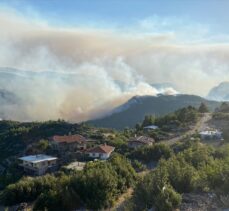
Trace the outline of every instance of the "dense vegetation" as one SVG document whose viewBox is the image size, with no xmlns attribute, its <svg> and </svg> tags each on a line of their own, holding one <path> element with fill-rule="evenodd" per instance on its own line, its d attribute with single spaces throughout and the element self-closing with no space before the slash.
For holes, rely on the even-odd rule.
<svg viewBox="0 0 229 211">
<path fill-rule="evenodd" d="M 228 121 L 229 119 L 229 103 L 223 102 L 225 103 L 222 103 L 220 107 L 216 109 L 215 113 L 213 114 L 213 118 L 217 120 L 224 120 Z"/>
<path fill-rule="evenodd" d="M 18 164 L 16 158 L 25 153 L 28 149 L 28 153 L 45 152 L 45 149 L 47 149 L 47 142 L 43 139 L 47 139 L 52 136 L 57 134 L 61 135 L 65 135 L 71 132 L 73 133 L 83 129 L 77 124 L 73 124 L 66 122 L 62 120 L 57 121 L 37 122 L 33 122 L 23 123 L 12 121 L 0 121 L 0 189 L 4 188 L 6 185 L 16 181 L 21 178 L 23 172 L 18 168 Z M 28 146 L 34 146 L 33 148 L 29 148 Z M 86 129 L 83 130 L 86 131 Z"/>
<path fill-rule="evenodd" d="M 132 210 L 145 210 L 154 207 L 158 210 L 168 211 L 178 207 L 181 202 L 181 193 L 198 192 L 214 192 L 220 195 L 227 195 L 229 191 L 229 144 L 218 149 L 214 149 L 205 145 L 203 145 L 198 142 L 194 142 L 188 145 L 186 144 L 182 146 L 184 150 L 175 154 L 167 160 L 160 160 L 158 167 L 146 176 L 136 187 L 132 202 L 128 205 L 127 209 Z"/>
<path fill-rule="evenodd" d="M 60 120 L 40 123 L 24 123 L 5 121 L 0 121 L 0 162 L 1 166 L 6 161 L 13 161 L 0 176 L 0 184 L 2 188 L 7 187 L 0 193 L 0 204 L 11 205 L 23 202 L 34 202 L 34 210 L 71 210 L 82 207 L 95 210 L 110 208 L 121 194 L 126 192 L 130 188 L 134 188 L 134 195 L 125 208 L 127 210 L 146 210 L 154 207 L 158 210 L 172 210 L 180 206 L 183 193 L 202 193 L 215 192 L 218 196 L 229 194 L 229 145 L 225 144 L 216 149 L 200 143 L 198 139 L 187 137 L 183 141 L 170 146 L 159 142 L 153 145 L 132 149 L 128 147 L 128 140 L 135 135 L 157 136 L 164 136 L 175 133 L 181 129 L 194 125 L 202 113 L 207 111 L 207 106 L 203 103 L 197 108 L 190 106 L 179 109 L 172 113 L 162 116 L 147 115 L 134 129 L 127 128 L 122 131 L 116 131 L 112 129 L 94 128 L 84 124 L 72 124 Z M 40 177 L 22 177 L 22 173 L 15 162 L 15 156 L 25 152 L 30 154 L 37 153 L 51 153 L 47 139 L 51 136 L 57 134 L 62 135 L 77 133 L 94 140 L 92 144 L 98 144 L 107 143 L 116 148 L 113 156 L 106 162 L 95 161 L 87 163 L 83 171 L 70 171 L 62 170 L 52 175 L 47 175 Z M 223 103 L 213 115 L 213 120 L 227 120 L 224 115 L 228 115 L 229 107 L 228 103 Z M 155 123 L 159 128 L 152 132 L 144 131 L 144 127 Z M 145 171 L 141 175 L 146 175 L 141 179 L 136 172 Z M 226 123 L 225 131 L 229 129 Z"/>
<path fill-rule="evenodd" d="M 209 110 L 206 104 L 202 102 L 198 110 L 200 113 L 205 113 L 209 112 Z"/>
<path fill-rule="evenodd" d="M 18 154 L 19 151 L 23 151 L 27 145 L 33 143 L 31 142 L 37 141 L 41 139 L 48 138 L 52 136 L 57 134 L 62 135 L 68 134 L 69 132 L 77 130 L 80 126 L 78 124 L 74 124 L 68 123 L 62 120 L 57 121 L 37 122 L 26 123 L 22 123 L 11 121 L 0 121 L 0 163 L 4 159 L 14 155 Z"/>
<path fill-rule="evenodd" d="M 221 107 L 217 108 L 213 114 L 213 117 L 211 123 L 220 129 L 223 133 L 223 135 L 225 142 L 229 142 L 229 104 L 228 102 L 224 102 L 219 106 Z"/>
<path fill-rule="evenodd" d="M 127 156 L 132 159 L 136 159 L 144 163 L 148 163 L 154 161 L 158 161 L 162 158 L 163 158 L 167 159 L 171 157 L 173 153 L 172 149 L 168 146 L 164 144 L 157 144 L 150 146 L 146 146 L 138 148 L 130 152 Z"/>
<path fill-rule="evenodd" d="M 25 177 L 17 183 L 9 185 L 1 194 L 1 202 L 6 205 L 11 205 L 22 202 L 30 202 L 36 200 L 35 206 L 34 210 L 71 210 L 78 207 L 84 206 L 91 209 L 98 209 L 110 207 L 118 196 L 136 183 L 137 179 L 136 173 L 128 161 L 123 157 L 116 154 L 107 162 L 89 162 L 83 171 L 69 174 L 61 173 L 55 176 L 51 175 L 47 175 L 42 177 L 37 177 L 33 178 Z"/>
</svg>

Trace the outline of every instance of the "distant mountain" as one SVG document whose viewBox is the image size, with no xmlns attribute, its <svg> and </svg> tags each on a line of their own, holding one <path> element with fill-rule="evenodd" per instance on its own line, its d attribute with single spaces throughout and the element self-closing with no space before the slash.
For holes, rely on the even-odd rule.
<svg viewBox="0 0 229 211">
<path fill-rule="evenodd" d="M 220 101 L 229 101 L 229 82 L 223 82 L 221 83 L 217 86 L 211 89 L 207 97 L 208 99 Z"/>
<path fill-rule="evenodd" d="M 219 102 L 209 101 L 205 99 L 198 96 L 192 95 L 161 95 L 156 97 L 154 96 L 137 96 L 130 99 L 129 101 L 115 109 L 112 114 L 103 118 L 90 121 L 88 122 L 96 126 L 103 127 L 111 128 L 122 129 L 126 127 L 134 127 L 136 123 L 140 122 L 144 119 L 144 115 L 151 114 L 158 116 L 167 114 L 176 110 L 183 107 L 189 106 L 189 105 L 197 107 L 203 102 L 207 104 L 210 109 L 213 110 L 219 105 Z"/>
</svg>

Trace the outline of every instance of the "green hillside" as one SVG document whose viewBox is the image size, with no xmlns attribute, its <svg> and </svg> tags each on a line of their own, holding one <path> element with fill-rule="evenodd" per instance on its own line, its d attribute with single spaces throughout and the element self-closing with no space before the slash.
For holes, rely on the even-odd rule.
<svg viewBox="0 0 229 211">
<path fill-rule="evenodd" d="M 167 114 L 176 110 L 183 107 L 189 106 L 189 105 L 197 107 L 203 102 L 208 106 L 210 110 L 214 110 L 219 104 L 219 102 L 213 101 L 209 101 L 205 99 L 198 96 L 192 95 L 183 95 L 169 96 L 161 95 L 156 97 L 152 96 L 134 97 L 127 102 L 127 103 L 116 109 L 114 113 L 109 116 L 103 118 L 90 121 L 90 123 L 96 126 L 103 127 L 119 129 L 122 129 L 126 127 L 134 127 L 136 123 L 141 122 L 145 116 L 150 114 L 153 115 L 158 116 Z"/>
<path fill-rule="evenodd" d="M 30 144 L 41 139 L 45 139 L 57 134 L 62 135 L 68 134 L 70 132 L 75 130 L 79 127 L 78 124 L 73 124 L 60 120 L 56 121 L 38 122 L 33 122 L 23 123 L 12 121 L 0 121 L 0 162 L 8 157 L 17 155 L 21 152 Z"/>
</svg>

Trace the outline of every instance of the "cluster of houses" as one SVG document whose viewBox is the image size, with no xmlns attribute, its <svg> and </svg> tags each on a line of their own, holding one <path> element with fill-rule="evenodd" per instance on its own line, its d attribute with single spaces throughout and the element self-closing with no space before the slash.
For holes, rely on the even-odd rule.
<svg viewBox="0 0 229 211">
<path fill-rule="evenodd" d="M 95 159 L 99 159 L 104 160 L 108 159 L 115 148 L 106 144 L 97 146 L 87 149 L 87 144 L 88 140 L 84 137 L 80 135 L 66 135 L 64 136 L 54 136 L 49 140 L 51 145 L 53 149 L 57 150 L 60 154 L 61 159 L 62 158 L 66 156 L 66 154 L 70 154 L 79 153 L 88 155 L 89 158 Z M 25 172 L 31 175 L 42 175 L 46 173 L 55 171 L 58 167 L 59 163 L 58 162 L 58 157 L 50 156 L 42 154 L 38 154 L 36 155 L 32 155 L 21 157 L 18 159 L 21 161 L 19 165 L 24 168 Z"/>
<path fill-rule="evenodd" d="M 84 137 L 80 135 L 67 135 L 63 136 L 54 136 L 49 140 L 51 145 L 53 149 L 57 150 L 60 154 L 60 159 L 56 156 L 52 156 L 41 154 L 32 155 L 21 157 L 19 158 L 20 162 L 19 166 L 23 167 L 25 172 L 31 175 L 44 175 L 45 173 L 52 172 L 58 169 L 59 164 L 59 160 L 61 160 L 66 154 L 70 154 L 79 153 L 86 155 L 90 158 L 93 159 L 107 160 L 111 155 L 115 148 L 106 144 L 96 146 L 91 148 L 87 148 L 89 140 Z M 144 136 L 137 136 L 139 137 L 134 137 L 129 140 L 128 146 L 135 149 L 142 146 L 148 146 L 152 145 L 155 141 L 154 139 Z"/>
<path fill-rule="evenodd" d="M 90 140 L 80 135 L 76 134 L 77 135 L 66 135 L 62 136 L 56 135 L 49 139 L 49 144 L 53 147 L 51 148 L 58 152 L 58 156 L 52 156 L 41 154 L 32 155 L 21 157 L 19 158 L 20 162 L 19 166 L 23 167 L 25 172 L 31 175 L 43 175 L 49 172 L 53 172 L 57 170 L 61 162 L 65 157 L 70 155 L 73 156 L 78 154 L 85 155 L 93 160 L 95 159 L 106 160 L 110 157 L 115 148 L 106 144 L 98 145 L 90 148 L 88 148 Z M 153 138 L 146 136 L 136 136 L 129 139 L 128 143 L 128 147 L 134 149 L 144 146 L 151 146 L 156 142 Z M 203 140 L 222 140 L 222 132 L 215 129 L 211 129 L 207 128 L 207 129 L 200 132 L 199 134 Z M 76 162 L 70 163 L 69 167 L 73 166 L 79 169 L 83 168 L 86 163 L 81 163 L 73 159 Z M 147 132 L 158 129 L 158 126 L 153 125 L 143 128 Z"/>
</svg>

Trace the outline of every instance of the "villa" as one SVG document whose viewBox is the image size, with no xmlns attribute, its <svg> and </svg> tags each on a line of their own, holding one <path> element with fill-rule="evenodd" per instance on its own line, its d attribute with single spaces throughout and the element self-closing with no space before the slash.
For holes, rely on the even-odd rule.
<svg viewBox="0 0 229 211">
<path fill-rule="evenodd" d="M 103 145 L 98 146 L 88 149 L 86 153 L 88 154 L 90 158 L 92 158 L 104 160 L 108 159 L 113 151 L 114 151 L 115 148 L 111 146 L 105 144 Z"/>
<path fill-rule="evenodd" d="M 32 155 L 21 157 L 19 158 L 20 162 L 19 166 L 23 167 L 24 171 L 29 174 L 31 175 L 38 176 L 43 175 L 48 172 L 52 172 L 56 170 L 57 168 L 57 157 L 54 157 L 42 154 L 38 154 L 36 155 Z"/>
<path fill-rule="evenodd" d="M 77 134 L 75 135 L 69 135 L 59 136 L 57 135 L 52 137 L 51 140 L 52 144 L 54 147 L 55 148 L 64 153 L 64 152 L 68 151 L 69 152 L 75 152 L 86 149 L 86 138 L 85 138 L 82 136 Z"/>
</svg>

